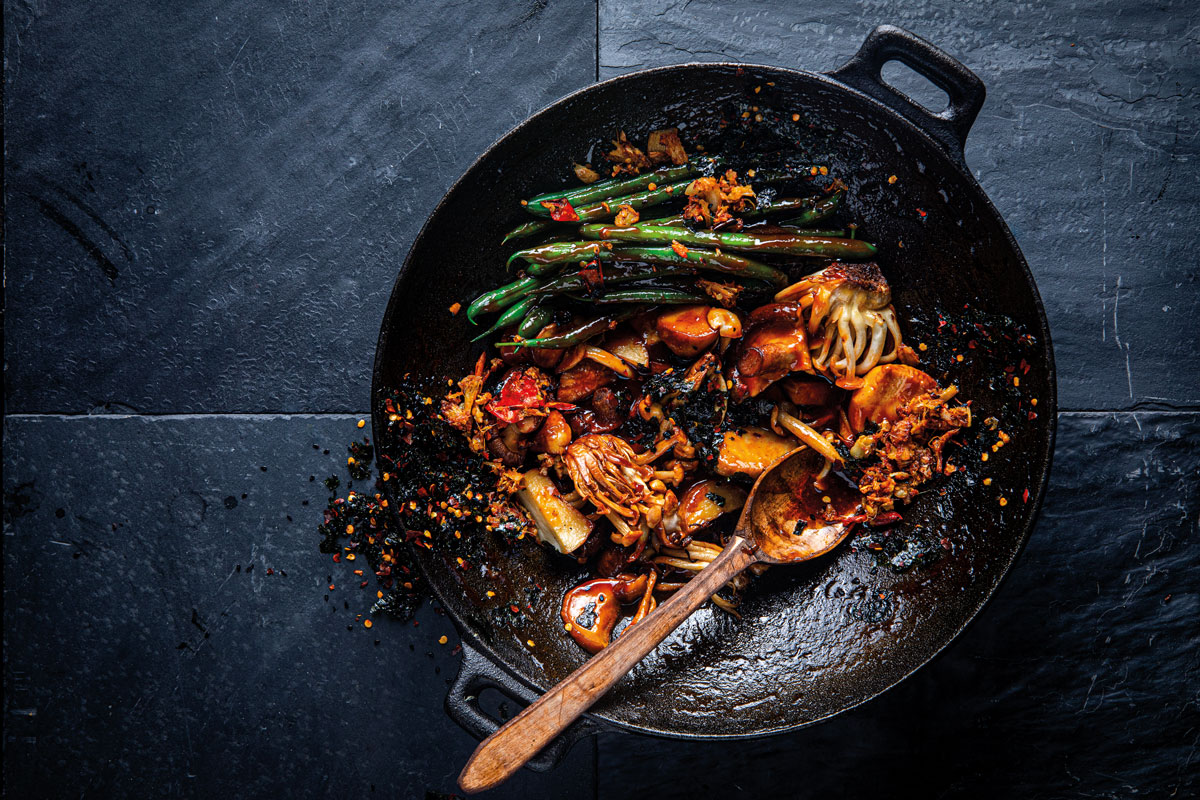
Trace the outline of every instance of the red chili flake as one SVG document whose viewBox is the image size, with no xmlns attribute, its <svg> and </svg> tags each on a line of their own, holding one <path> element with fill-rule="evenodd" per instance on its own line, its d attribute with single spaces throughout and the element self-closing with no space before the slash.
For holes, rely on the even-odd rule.
<svg viewBox="0 0 1200 800">
<path fill-rule="evenodd" d="M 1037 413 L 1033 411 L 1029 411 L 1027 417 L 1029 421 L 1031 421 L 1037 418 Z"/>
<path fill-rule="evenodd" d="M 364 588 L 368 585 L 368 581 L 367 580 L 363 580 L 360 584 L 360 588 Z"/>
<path fill-rule="evenodd" d="M 1020 364 L 1021 369 L 1023 374 L 1027 374 L 1029 370 L 1031 365 L 1022 357 Z"/>
<path fill-rule="evenodd" d="M 272 568 L 268 568 L 267 570 L 267 574 L 269 575 L 273 575 L 274 573 L 274 569 Z"/>
<path fill-rule="evenodd" d="M 564 199 L 542 201 L 541 205 L 549 210 L 551 219 L 555 221 L 566 222 L 572 222 L 579 221 L 580 218 L 568 200 Z"/>
<path fill-rule="evenodd" d="M 1026 488 L 1023 493 L 1022 498 L 1024 503 L 1027 503 L 1029 498 L 1029 490 Z"/>
<path fill-rule="evenodd" d="M 919 216 L 919 217 L 924 218 L 927 216 L 927 212 L 919 208 L 915 210 Z"/>
<path fill-rule="evenodd" d="M 977 344 L 976 340 L 972 339 L 968 341 L 967 345 L 969 349 L 976 349 L 977 345 Z"/>
<path fill-rule="evenodd" d="M 341 559 L 341 554 L 339 553 L 334 553 L 332 559 L 335 563 L 339 563 Z"/>
<path fill-rule="evenodd" d="M 940 539 L 940 544 L 944 549 L 949 550 L 951 545 L 949 538 L 945 537 Z"/>
<path fill-rule="evenodd" d="M 510 606 L 510 610 L 515 614 L 519 614 L 520 612 L 520 608 L 515 604 L 511 604 Z"/>
</svg>

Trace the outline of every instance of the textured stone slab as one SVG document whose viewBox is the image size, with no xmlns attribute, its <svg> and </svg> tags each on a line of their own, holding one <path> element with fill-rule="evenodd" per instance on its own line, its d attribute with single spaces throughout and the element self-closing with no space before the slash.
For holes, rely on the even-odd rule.
<svg viewBox="0 0 1200 800">
<path fill-rule="evenodd" d="M 344 445 L 359 432 L 347 417 L 72 418 L 9 417 L 4 428 L 4 540 L 5 794 L 14 797 L 426 797 L 426 790 L 448 792 L 476 742 L 446 716 L 441 703 L 459 662 L 452 624 L 428 605 L 417 617 L 417 627 L 379 618 L 369 631 L 355 617 L 374 600 L 374 579 L 363 589 L 351 563 L 335 564 L 317 550 L 316 526 L 327 495 L 319 480 L 344 462 Z M 511 798 L 593 797 L 594 745 L 588 740 L 552 775 L 521 774 L 496 795 Z"/>
<path fill-rule="evenodd" d="M 449 185 L 492 141 L 536 110 L 595 77 L 595 7 L 593 2 L 412 4 L 264 4 L 239 0 L 183 6 L 139 1 L 78 5 L 15 3 L 5 5 L 6 393 L 8 411 L 79 412 L 103 405 L 147 411 L 350 411 L 366 406 L 371 355 L 387 295 L 412 238 Z"/>
<path fill-rule="evenodd" d="M 1173 408 L 1200 405 L 1200 334 L 1190 322 L 1200 316 L 1192 211 L 1200 200 L 1200 76 L 1194 31 L 1200 12 L 1196 3 L 1127 4 L 1116 0 L 1082 6 L 1061 0 L 1029 6 L 974 2 L 881 2 L 869 6 L 783 2 L 664 2 L 660 0 L 600 1 L 600 77 L 674 62 L 728 60 L 830 71 L 849 58 L 874 25 L 891 22 L 929 39 L 966 63 L 988 86 L 988 100 L 968 142 L 967 161 L 1016 236 L 1037 279 L 1049 315 L 1059 371 L 1060 402 L 1065 409 Z M 913 91 L 923 82 L 900 67 L 896 84 Z"/>
<path fill-rule="evenodd" d="M 852 798 L 907 797 L 1113 797 L 1139 795 L 1194 796 L 1198 789 L 1195 688 L 1200 672 L 1200 568 L 1194 556 L 1199 530 L 1196 474 L 1200 473 L 1200 414 L 1062 414 L 1052 483 L 1040 524 L 1010 576 L 981 616 L 945 654 L 890 692 L 834 720 L 797 733 L 763 740 L 705 743 L 657 741 L 609 733 L 600 738 L 599 796 L 622 797 L 638 793 L 661 798 L 777 796 L 782 786 L 803 786 L 802 796 Z"/>
</svg>

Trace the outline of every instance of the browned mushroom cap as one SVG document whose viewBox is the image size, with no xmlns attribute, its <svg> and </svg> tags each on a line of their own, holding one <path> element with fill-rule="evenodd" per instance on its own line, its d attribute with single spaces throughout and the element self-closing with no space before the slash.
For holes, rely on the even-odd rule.
<svg viewBox="0 0 1200 800">
<path fill-rule="evenodd" d="M 893 362 L 912 353 L 904 344 L 891 300 L 890 288 L 876 264 L 868 263 L 847 264 L 835 263 L 776 293 L 776 301 L 798 303 L 805 314 L 813 370 L 850 389 L 861 385 L 861 377 L 877 364 Z"/>
<path fill-rule="evenodd" d="M 564 597 L 561 615 L 563 622 L 574 639 L 590 653 L 595 653 L 610 644 L 612 632 L 619 618 L 621 604 L 633 602 L 646 593 L 647 575 L 635 577 L 621 574 L 614 578 L 599 578 L 582 583 L 567 592 Z"/>
<path fill-rule="evenodd" d="M 737 345 L 733 378 L 735 400 L 756 396 L 776 381 L 797 370 L 807 371 L 811 369 L 809 349 L 800 305 L 795 303 L 774 303 L 757 308 L 749 315 L 746 333 Z"/>
</svg>

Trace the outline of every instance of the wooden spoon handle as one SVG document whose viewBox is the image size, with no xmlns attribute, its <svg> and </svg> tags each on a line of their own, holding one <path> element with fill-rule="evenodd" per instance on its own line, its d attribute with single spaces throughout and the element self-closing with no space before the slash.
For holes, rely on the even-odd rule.
<svg viewBox="0 0 1200 800">
<path fill-rule="evenodd" d="M 481 743 L 477 748 L 459 776 L 459 787 L 469 794 L 492 788 L 508 778 L 574 721 L 723 585 L 756 560 L 747 539 L 735 537 L 720 555 L 663 604 L 637 624 L 626 629 L 617 641 L 600 652 Z"/>
</svg>

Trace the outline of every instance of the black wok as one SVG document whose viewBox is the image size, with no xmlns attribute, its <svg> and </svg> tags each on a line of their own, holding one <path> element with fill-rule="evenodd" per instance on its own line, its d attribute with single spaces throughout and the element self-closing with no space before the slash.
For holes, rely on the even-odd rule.
<svg viewBox="0 0 1200 800">
<path fill-rule="evenodd" d="M 562 755 L 574 739 L 600 725 L 680 738 L 750 737 L 802 728 L 866 701 L 900 681 L 948 645 L 991 596 L 1028 538 L 1045 490 L 1055 430 L 1055 370 L 1044 312 L 1031 274 L 1008 228 L 966 169 L 962 145 L 985 97 L 978 77 L 933 45 L 895 27 L 878 27 L 846 66 L 829 74 L 737 64 L 682 65 L 643 71 L 602 82 L 555 102 L 501 138 L 452 186 L 415 241 L 397 279 L 381 330 L 374 373 L 376 442 L 383 433 L 378 410 L 384 391 L 406 373 L 457 377 L 468 372 L 482 348 L 468 343 L 474 334 L 448 307 L 502 282 L 505 232 L 524 219 L 517 199 L 567 182 L 572 161 L 580 160 L 589 145 L 624 129 L 641 138 L 648 130 L 682 123 L 685 134 L 714 127 L 731 104 L 749 98 L 775 108 L 795 109 L 818 129 L 836 130 L 825 159 L 850 186 L 848 216 L 881 248 L 879 261 L 891 285 L 908 339 L 929 342 L 938 355 L 927 368 L 939 375 L 946 372 L 972 401 L 976 420 L 996 416 L 1013 440 L 1000 452 L 991 452 L 997 434 L 978 424 L 956 459 L 969 468 L 952 478 L 943 496 L 933 491 L 905 511 L 906 525 L 919 527 L 949 548 L 937 562 L 899 574 L 876 565 L 873 555 L 844 545 L 828 557 L 795 568 L 776 568 L 750 586 L 742 606 L 742 620 L 709 608 L 698 612 L 540 758 L 543 769 Z M 525 701 L 569 674 L 587 655 L 563 632 L 557 611 L 564 591 L 583 577 L 583 569 L 527 541 L 520 552 L 503 551 L 498 541 L 456 545 L 434 552 L 417 551 L 420 569 L 463 635 L 464 666 L 447 699 L 447 709 L 469 731 L 482 738 L 498 726 L 478 705 L 479 692 L 490 686 Z M 935 116 L 880 81 L 880 67 L 898 59 L 945 90 L 950 106 Z M 457 569 L 455 546 L 486 549 L 497 570 Z M 523 608 L 519 616 L 504 611 L 511 603 Z"/>
</svg>

